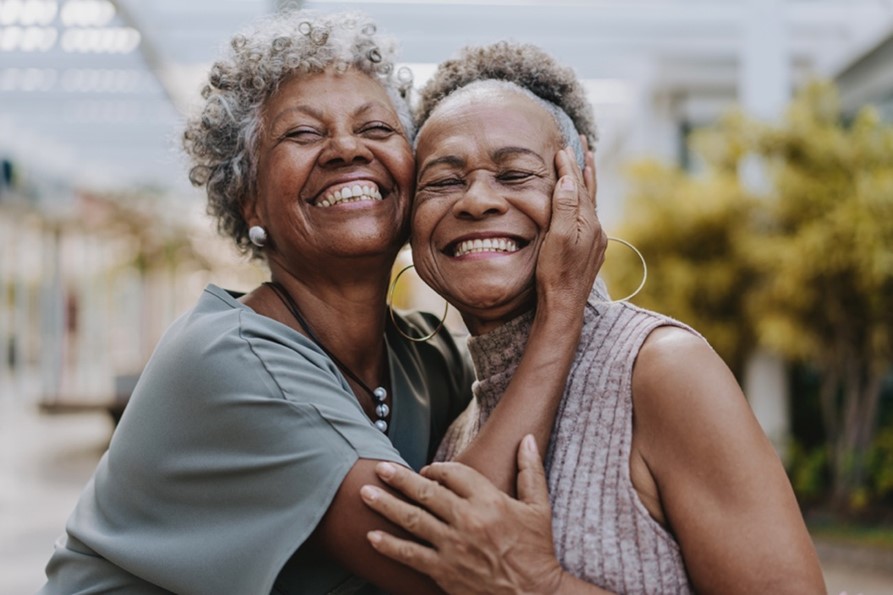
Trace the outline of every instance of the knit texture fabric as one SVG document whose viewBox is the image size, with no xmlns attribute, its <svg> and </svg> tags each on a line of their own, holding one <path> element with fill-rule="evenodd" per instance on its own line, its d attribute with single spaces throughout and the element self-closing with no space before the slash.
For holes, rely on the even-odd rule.
<svg viewBox="0 0 893 595">
<path fill-rule="evenodd" d="M 587 303 L 582 334 L 554 426 L 545 462 L 553 514 L 553 531 L 557 557 L 565 569 L 577 577 L 616 593 L 692 593 L 677 541 L 646 511 L 629 477 L 633 417 L 632 372 L 636 357 L 647 336 L 657 327 L 670 325 L 692 330 L 675 320 L 625 303 L 606 303 L 607 297 L 597 285 Z M 533 318 L 532 311 L 487 334 L 468 339 L 477 379 L 473 386 L 474 400 L 447 432 L 435 460 L 451 460 L 471 441 L 496 405 L 517 368 L 527 342 Z"/>
</svg>

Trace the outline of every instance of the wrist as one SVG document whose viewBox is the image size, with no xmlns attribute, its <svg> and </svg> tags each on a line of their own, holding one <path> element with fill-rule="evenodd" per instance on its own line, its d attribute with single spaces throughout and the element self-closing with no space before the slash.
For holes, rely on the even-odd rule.
<svg viewBox="0 0 893 595">
<path fill-rule="evenodd" d="M 612 595 L 612 593 L 595 585 L 582 580 L 561 569 L 561 572 L 554 590 L 548 592 L 552 595 Z"/>
<path fill-rule="evenodd" d="M 574 335 L 578 338 L 583 325 L 585 306 L 585 302 L 564 300 L 555 302 L 539 302 L 536 308 L 533 323 L 532 336 L 536 333 L 546 336 L 551 336 L 560 339 L 570 334 Z"/>
<path fill-rule="evenodd" d="M 556 595 L 560 593 L 569 593 L 566 589 L 567 580 L 565 575 L 570 576 L 561 566 L 557 559 L 554 559 L 554 566 L 548 571 L 542 574 L 542 579 L 538 585 L 528 595 Z"/>
<path fill-rule="evenodd" d="M 591 292 L 591 287 L 585 290 L 579 287 L 575 289 L 566 289 L 562 291 L 553 291 L 549 292 L 543 291 L 539 292 L 537 296 L 537 313 L 557 317 L 572 318 L 577 316 L 582 317 L 582 315 Z"/>
</svg>

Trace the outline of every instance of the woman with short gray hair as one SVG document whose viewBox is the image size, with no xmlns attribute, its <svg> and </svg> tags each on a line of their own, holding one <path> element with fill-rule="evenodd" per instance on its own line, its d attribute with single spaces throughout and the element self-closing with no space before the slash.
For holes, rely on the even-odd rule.
<svg viewBox="0 0 893 595">
<path fill-rule="evenodd" d="M 700 335 L 675 319 L 609 297 L 599 281 L 584 308 L 584 327 L 548 446 L 544 471 L 532 439 L 519 452 L 519 500 L 510 499 L 467 466 L 437 462 L 418 475 L 383 462 L 381 475 L 433 514 L 423 511 L 370 485 L 361 489 L 370 506 L 414 533 L 423 545 L 374 531 L 369 539 L 381 551 L 432 576 L 450 593 L 494 593 L 484 578 L 496 569 L 507 576 L 499 593 L 599 594 L 734 593 L 822 593 L 825 587 L 818 560 L 783 466 L 728 368 Z M 529 254 L 543 241 L 554 174 L 547 165 L 578 132 L 593 137 L 591 113 L 575 75 L 537 47 L 506 42 L 464 50 L 457 59 L 443 63 L 423 91 L 417 126 L 417 178 L 412 223 L 413 258 L 422 279 L 460 311 L 470 332 L 468 347 L 475 365 L 474 401 L 449 428 L 435 460 L 452 461 L 492 423 L 506 384 L 515 374 L 539 304 L 527 299 L 540 263 Z M 513 249 L 469 252 L 468 237 Z"/>
<path fill-rule="evenodd" d="M 376 481 L 373 466 L 382 459 L 418 469 L 428 462 L 448 425 L 469 401 L 472 371 L 464 352 L 434 315 L 389 313 L 386 297 L 393 260 L 407 239 L 414 170 L 406 95 L 410 80 L 404 71 L 394 72 L 393 44 L 380 36 L 371 20 L 359 14 L 324 14 L 297 11 L 272 16 L 232 39 L 227 55 L 213 65 L 202 93 L 204 107 L 187 125 L 183 143 L 192 161 L 190 180 L 207 191 L 208 209 L 221 231 L 242 250 L 267 262 L 271 280 L 244 295 L 209 285 L 195 306 L 170 326 L 144 369 L 107 451 L 85 489 L 48 564 L 44 594 L 116 592 L 197 594 L 248 593 L 423 593 L 439 591 L 428 578 L 377 553 L 364 538 L 369 530 L 397 528 L 368 511 L 359 498 L 359 485 Z M 582 321 L 578 313 L 600 264 L 605 247 L 584 180 L 592 178 L 569 159 L 559 158 L 556 166 L 569 185 L 558 190 L 536 296 L 544 306 L 524 362 L 490 428 L 463 453 L 466 461 L 502 486 L 514 479 L 514 448 L 527 431 L 547 438 Z"/>
</svg>

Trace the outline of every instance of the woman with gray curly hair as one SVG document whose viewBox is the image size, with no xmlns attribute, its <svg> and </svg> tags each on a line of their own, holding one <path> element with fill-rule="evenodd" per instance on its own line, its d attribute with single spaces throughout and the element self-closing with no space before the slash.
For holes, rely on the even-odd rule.
<svg viewBox="0 0 893 595">
<path fill-rule="evenodd" d="M 412 125 L 405 99 L 409 78 L 393 70 L 393 45 L 378 35 L 372 22 L 358 14 L 326 15 L 301 11 L 274 15 L 232 40 L 229 53 L 210 69 L 201 114 L 189 121 L 183 141 L 192 160 L 191 181 L 207 189 L 209 212 L 237 246 L 268 263 L 271 279 L 244 296 L 210 285 L 194 307 L 169 327 L 143 372 L 107 450 L 86 487 L 48 565 L 44 594 L 108 592 L 202 594 L 241 593 L 422 593 L 439 591 L 429 578 L 376 552 L 364 537 L 371 530 L 397 530 L 362 505 L 359 486 L 377 482 L 373 466 L 383 460 L 418 469 L 429 460 L 449 424 L 468 403 L 473 374 L 464 353 L 433 315 L 390 315 L 385 301 L 393 259 L 406 240 L 415 166 L 411 150 Z M 516 446 L 528 431 L 547 438 L 582 323 L 580 312 L 603 256 L 604 243 L 585 182 L 593 178 L 563 153 L 556 158 L 558 174 L 568 183 L 556 190 L 550 231 L 539 254 L 540 270 L 535 298 L 543 305 L 522 366 L 488 427 L 462 455 L 464 460 L 503 487 L 514 480 Z"/>
<path fill-rule="evenodd" d="M 678 321 L 610 298 L 599 282 L 584 307 L 584 327 L 542 468 L 533 439 L 527 438 L 519 454 L 519 501 L 490 486 L 482 475 L 455 463 L 436 463 L 418 475 L 386 463 L 379 465 L 380 477 L 425 507 L 427 512 L 368 485 L 361 492 L 369 505 L 431 547 L 373 531 L 369 538 L 378 550 L 435 578 L 446 591 L 457 593 L 493 593 L 480 579 L 492 567 L 508 578 L 499 593 L 821 593 L 825 587 L 817 557 L 783 468 L 728 368 L 700 335 Z M 452 460 L 492 422 L 504 389 L 517 367 L 539 305 L 523 297 L 533 290 L 536 263 L 516 248 L 540 245 L 545 229 L 554 174 L 548 166 L 557 151 L 580 133 L 595 138 L 591 109 L 574 74 L 534 46 L 501 43 L 464 51 L 459 58 L 443 63 L 423 91 L 417 119 L 417 187 L 413 211 L 413 258 L 421 277 L 460 311 L 472 335 L 468 345 L 476 368 L 475 399 L 448 431 L 435 459 Z M 469 252 L 469 238 L 512 245 L 512 251 Z"/>
</svg>

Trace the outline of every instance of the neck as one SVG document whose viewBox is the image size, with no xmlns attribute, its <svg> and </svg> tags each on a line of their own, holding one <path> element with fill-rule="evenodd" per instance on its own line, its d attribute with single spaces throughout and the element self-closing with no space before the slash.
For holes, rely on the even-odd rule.
<svg viewBox="0 0 893 595">
<path fill-rule="evenodd" d="M 297 305 L 310 332 L 330 351 L 349 366 L 360 370 L 367 365 L 372 366 L 380 359 L 374 356 L 380 354 L 386 321 L 386 310 L 385 303 L 386 285 L 381 287 L 357 286 L 340 288 L 336 291 L 327 291 L 309 287 L 304 284 L 274 277 Z"/>
<path fill-rule="evenodd" d="M 387 318 L 385 301 L 388 284 L 388 272 L 366 270 L 358 266 L 360 273 L 340 278 L 337 283 L 331 281 L 331 277 L 322 278 L 316 277 L 309 281 L 271 263 L 271 279 L 280 284 L 297 306 L 302 316 L 318 340 L 333 354 L 369 385 L 382 382 L 381 374 L 384 358 L 383 337 Z M 302 328 L 294 316 L 270 288 L 263 288 L 255 292 L 264 306 L 259 311 L 308 335 L 307 329 Z"/>
<path fill-rule="evenodd" d="M 493 312 L 495 311 L 460 311 L 464 322 L 469 332 L 473 336 L 477 336 L 489 333 L 524 314 L 531 311 L 535 311 L 536 307 L 535 303 L 528 303 L 525 307 L 503 311 Z"/>
</svg>

